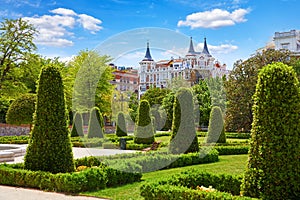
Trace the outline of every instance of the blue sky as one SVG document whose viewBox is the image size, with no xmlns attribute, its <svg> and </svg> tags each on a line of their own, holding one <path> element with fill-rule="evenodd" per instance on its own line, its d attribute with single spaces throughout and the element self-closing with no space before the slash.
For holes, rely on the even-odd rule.
<svg viewBox="0 0 300 200">
<path fill-rule="evenodd" d="M 147 41 L 149 41 L 153 58 L 157 61 L 161 59 L 168 59 L 172 56 L 184 56 L 188 46 L 189 37 L 193 37 L 196 50 L 201 52 L 204 38 L 206 36 L 210 53 L 218 60 L 226 64 L 230 70 L 234 62 L 239 59 L 246 59 L 259 48 L 264 46 L 271 41 L 276 31 L 288 31 L 293 29 L 300 30 L 299 15 L 300 1 L 294 0 L 223 0 L 219 1 L 213 0 L 151 0 L 138 1 L 118 0 L 64 0 L 29 0 L 0 0 L 0 18 L 16 18 L 21 17 L 29 21 L 37 27 L 40 33 L 35 40 L 38 47 L 38 54 L 49 57 L 59 57 L 63 60 L 68 60 L 82 50 L 95 48 L 104 54 L 110 54 L 117 65 L 138 66 L 138 62 L 143 59 Z"/>
</svg>

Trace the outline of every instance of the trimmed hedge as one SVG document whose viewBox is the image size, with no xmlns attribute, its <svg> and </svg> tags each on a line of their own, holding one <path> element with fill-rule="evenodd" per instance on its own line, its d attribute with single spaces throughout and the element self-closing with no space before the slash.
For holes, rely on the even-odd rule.
<svg viewBox="0 0 300 200">
<path fill-rule="evenodd" d="M 196 134 L 196 130 L 194 122 L 195 121 L 194 112 L 194 105 L 193 98 L 192 94 L 190 90 L 186 88 L 180 88 L 176 94 L 174 103 L 173 108 L 173 116 L 172 133 L 170 141 L 169 150 L 171 153 L 176 154 L 195 152 L 199 151 L 198 138 Z"/>
<path fill-rule="evenodd" d="M 253 109 L 253 122 L 251 132 L 251 141 L 249 153 L 249 157 L 242 187 L 243 189 L 243 194 L 264 199 L 300 199 L 300 138 L 300 95 L 299 82 L 296 73 L 293 68 L 281 63 L 274 63 L 264 67 L 259 73 L 255 93 L 253 97 L 254 102 Z"/>
<path fill-rule="evenodd" d="M 55 173 L 71 172 L 75 171 L 74 164 L 71 140 L 70 139 L 70 134 L 67 121 L 68 117 L 66 106 L 63 81 L 60 71 L 54 64 L 48 64 L 42 68 L 39 78 L 38 84 L 35 110 L 33 123 L 34 125 L 30 135 L 30 140 L 24 158 L 24 164 L 25 168 L 34 171 L 40 170 Z"/>
<path fill-rule="evenodd" d="M 104 124 L 102 115 L 99 108 L 97 107 L 93 107 L 91 110 L 90 115 L 88 127 L 88 132 L 87 134 L 88 138 L 96 138 L 94 137 L 103 138 L 104 136 Z"/>
<path fill-rule="evenodd" d="M 139 103 L 138 113 L 137 117 L 136 122 L 134 133 L 135 139 L 134 137 L 134 142 L 138 144 L 151 144 L 153 143 L 155 139 L 154 138 L 155 130 L 152 123 L 150 113 L 150 106 L 148 101 L 146 100 L 141 100 L 140 105 Z"/>
<path fill-rule="evenodd" d="M 146 199 L 192 199 L 221 199 L 219 200 L 228 199 L 252 199 L 248 197 L 232 196 L 240 194 L 240 187 L 242 179 L 242 176 L 223 175 L 225 174 L 217 175 L 213 174 L 201 171 L 202 170 L 188 170 L 178 174 L 177 174 L 167 179 L 156 182 L 145 184 L 141 187 L 141 195 Z M 218 191 L 211 192 L 196 190 L 197 186 L 203 186 L 207 187 L 211 186 Z"/>
<path fill-rule="evenodd" d="M 84 137 L 83 126 L 83 121 L 82 116 L 80 112 L 76 112 L 73 120 L 73 125 L 71 131 L 71 137 Z"/>
<path fill-rule="evenodd" d="M 211 111 L 210 116 L 209 124 L 207 138 L 207 143 L 226 143 L 226 139 L 225 130 L 224 121 L 221 108 L 217 106 L 213 106 Z"/>
<path fill-rule="evenodd" d="M 127 132 L 126 123 L 125 117 L 123 112 L 119 112 L 117 118 L 116 136 L 120 137 L 127 136 Z"/>
<path fill-rule="evenodd" d="M 248 154 L 249 150 L 249 146 L 215 146 L 214 149 L 216 149 L 219 153 L 219 155 L 235 155 L 244 154 Z"/>
</svg>

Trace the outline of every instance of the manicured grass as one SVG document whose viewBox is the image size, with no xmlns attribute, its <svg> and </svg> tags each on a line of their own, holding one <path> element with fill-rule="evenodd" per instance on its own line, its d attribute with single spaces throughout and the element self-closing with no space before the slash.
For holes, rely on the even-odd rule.
<svg viewBox="0 0 300 200">
<path fill-rule="evenodd" d="M 93 196 L 111 199 L 120 200 L 131 200 L 129 199 L 135 200 L 144 199 L 140 196 L 140 192 L 139 190 L 140 186 L 146 182 L 155 181 L 160 179 L 169 177 L 173 175 L 181 172 L 185 170 L 198 168 L 211 173 L 220 174 L 224 173 L 238 175 L 243 174 L 244 170 L 246 166 L 248 155 L 232 155 L 228 156 L 219 156 L 220 161 L 215 163 L 195 165 L 191 166 L 170 169 L 151 172 L 143 174 L 142 181 L 137 183 L 130 184 L 123 186 L 114 188 L 110 188 L 93 192 L 87 192 L 82 194 L 86 195 Z"/>
</svg>

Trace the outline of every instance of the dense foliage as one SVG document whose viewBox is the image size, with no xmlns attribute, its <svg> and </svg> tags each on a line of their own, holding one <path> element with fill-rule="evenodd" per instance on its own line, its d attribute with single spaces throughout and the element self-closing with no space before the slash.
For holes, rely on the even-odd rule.
<svg viewBox="0 0 300 200">
<path fill-rule="evenodd" d="M 103 117 L 101 113 L 99 108 L 97 107 L 95 107 L 91 109 L 89 120 L 88 128 L 88 132 L 87 134 L 88 138 L 92 138 L 96 137 L 103 138 L 104 136 L 104 124 Z"/>
<path fill-rule="evenodd" d="M 208 129 L 208 133 L 206 142 L 209 143 L 226 143 L 226 137 L 225 133 L 223 116 L 220 107 L 216 106 L 214 106 L 211 111 L 210 118 L 209 126 Z"/>
<path fill-rule="evenodd" d="M 178 92 L 176 93 L 175 100 L 173 108 L 174 109 L 173 114 L 172 134 L 169 147 L 169 152 L 176 154 L 184 153 L 195 152 L 199 151 L 198 139 L 196 133 L 195 125 L 194 110 L 194 105 L 193 98 L 192 94 L 190 90 L 186 88 L 180 88 Z"/>
<path fill-rule="evenodd" d="M 136 120 L 136 124 L 134 132 L 135 139 L 134 137 L 134 142 L 138 144 L 152 144 L 154 141 L 154 136 L 155 132 L 152 121 L 151 122 L 150 110 L 150 106 L 148 101 L 146 100 L 141 100 L 139 106 L 138 111 L 138 115 Z"/>
<path fill-rule="evenodd" d="M 116 135 L 119 137 L 127 136 L 127 131 L 125 117 L 123 112 L 119 112 L 118 115 L 116 129 Z"/>
<path fill-rule="evenodd" d="M 226 107 L 226 130 L 229 131 L 250 132 L 253 119 L 252 111 L 253 101 L 252 97 L 255 92 L 255 87 L 257 80 L 258 75 L 258 71 L 265 66 L 274 62 L 283 62 L 289 64 L 294 60 L 290 59 L 292 54 L 286 50 L 276 50 L 270 49 L 259 53 L 244 61 L 240 60 L 235 63 L 233 69 L 228 77 L 228 79 L 225 83 L 226 93 L 227 94 L 226 98 L 228 103 Z"/>
<path fill-rule="evenodd" d="M 82 137 L 84 136 L 83 129 L 83 121 L 82 116 L 80 112 L 76 112 L 73 120 L 73 123 L 71 131 L 71 137 Z"/>
<path fill-rule="evenodd" d="M 10 124 L 14 124 L 18 125 L 23 124 L 32 124 L 33 122 L 33 114 L 35 110 L 36 96 L 35 94 L 26 94 L 22 96 L 21 96 L 15 100 L 11 103 L 9 108 L 6 114 L 6 122 Z"/>
<path fill-rule="evenodd" d="M 46 171 L 54 173 L 65 172 L 71 172 L 75 170 L 74 165 L 72 148 L 70 138 L 70 134 L 67 125 L 67 116 L 62 78 L 59 71 L 54 65 L 47 65 L 42 70 L 39 79 L 36 103 L 36 108 L 34 116 L 34 125 L 30 137 L 30 141 L 28 145 L 24 159 L 25 168 L 30 170 L 37 171 L 37 170 Z"/>
<path fill-rule="evenodd" d="M 300 98 L 299 83 L 297 79 L 296 74 L 292 68 L 282 63 L 276 63 L 268 65 L 260 71 L 254 97 L 253 113 L 254 117 L 251 133 L 251 144 L 247 168 L 244 179 L 243 186 L 244 194 L 248 196 L 259 197 L 263 199 L 300 199 L 300 184 L 299 186 L 300 174 L 299 156 L 300 148 Z"/>
<path fill-rule="evenodd" d="M 173 107 L 175 99 L 175 92 L 170 92 L 163 98 L 162 107 L 161 105 L 163 112 L 164 110 L 165 115 L 163 115 L 163 117 L 165 120 L 165 124 L 162 130 L 169 131 L 167 130 L 171 130 L 172 126 L 173 114 Z"/>
</svg>

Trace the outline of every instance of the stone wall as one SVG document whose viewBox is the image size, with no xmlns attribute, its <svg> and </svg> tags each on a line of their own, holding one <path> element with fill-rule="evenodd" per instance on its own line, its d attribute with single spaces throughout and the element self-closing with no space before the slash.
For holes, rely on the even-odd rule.
<svg viewBox="0 0 300 200">
<path fill-rule="evenodd" d="M 15 136 L 24 135 L 28 135 L 30 131 L 30 129 L 29 125 L 20 125 L 20 126 L 5 124 L 1 124 L 0 122 L 0 136 Z"/>
</svg>

